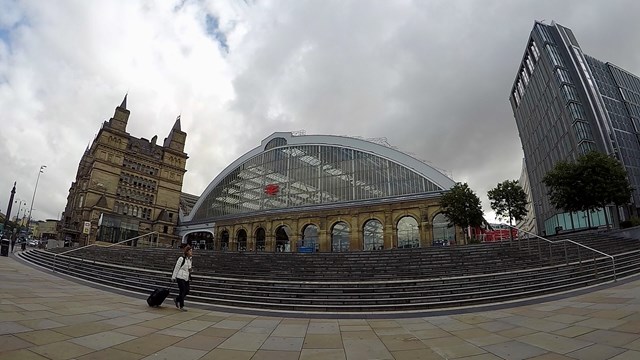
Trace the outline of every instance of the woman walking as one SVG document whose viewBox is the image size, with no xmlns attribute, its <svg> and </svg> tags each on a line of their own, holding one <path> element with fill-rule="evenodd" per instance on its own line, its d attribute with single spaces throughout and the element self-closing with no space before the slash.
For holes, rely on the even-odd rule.
<svg viewBox="0 0 640 360">
<path fill-rule="evenodd" d="M 177 281 L 179 289 L 179 295 L 173 300 L 177 308 L 183 311 L 187 311 L 184 307 L 184 300 L 189 293 L 189 285 L 190 275 L 192 271 L 192 251 L 191 247 L 187 245 L 184 249 L 184 253 L 183 256 L 179 257 L 176 263 L 172 276 L 172 281 Z"/>
</svg>

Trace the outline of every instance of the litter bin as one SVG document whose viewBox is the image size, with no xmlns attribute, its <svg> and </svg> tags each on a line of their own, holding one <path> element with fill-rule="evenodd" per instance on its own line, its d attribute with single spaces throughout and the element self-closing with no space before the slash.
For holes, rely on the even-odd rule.
<svg viewBox="0 0 640 360">
<path fill-rule="evenodd" d="M 0 245 L 0 255 L 3 256 L 7 257 L 9 253 L 10 241 L 11 240 L 4 238 L 6 239 L 2 239 Z"/>
</svg>

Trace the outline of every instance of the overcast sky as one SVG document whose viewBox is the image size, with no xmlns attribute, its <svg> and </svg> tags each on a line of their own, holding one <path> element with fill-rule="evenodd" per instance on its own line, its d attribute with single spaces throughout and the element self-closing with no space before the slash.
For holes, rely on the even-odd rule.
<svg viewBox="0 0 640 360">
<path fill-rule="evenodd" d="M 24 1 L 0 0 L 0 211 L 5 213 L 13 181 L 18 181 L 16 197 L 30 205 L 40 164 L 48 166 L 39 179 L 33 214 L 34 219 L 59 218 L 83 152 L 128 91 L 129 133 L 136 137 L 164 139 L 180 113 L 187 136 L 186 151 L 189 157 L 182 191 L 199 195 L 221 170 L 273 132 L 305 130 L 307 134 L 327 134 L 387 138 L 388 142 L 444 171 L 456 181 L 467 182 L 480 197 L 489 220 L 493 219 L 486 192 L 505 179 L 519 179 L 523 155 L 508 96 L 534 20 L 555 21 L 573 30 L 585 53 L 640 75 L 640 26 L 637 20 L 640 2 L 633 0 L 577 1 L 452 1 L 404 0 L 374 1 L 316 0 L 264 1 L 260 0 L 162 1 L 111 0 L 107 1 Z"/>
</svg>

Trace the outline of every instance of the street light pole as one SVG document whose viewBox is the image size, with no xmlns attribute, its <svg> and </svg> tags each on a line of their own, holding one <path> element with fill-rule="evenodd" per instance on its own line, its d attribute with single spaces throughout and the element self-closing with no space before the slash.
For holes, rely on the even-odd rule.
<svg viewBox="0 0 640 360">
<path fill-rule="evenodd" d="M 29 213 L 27 221 L 27 235 L 28 235 L 30 231 L 30 226 L 29 228 L 31 216 L 36 193 L 39 180 L 40 174 L 44 172 L 44 170 L 46 167 L 46 165 L 41 165 L 39 171 L 36 182 L 32 198 L 32 203 L 31 201 Z"/>
</svg>

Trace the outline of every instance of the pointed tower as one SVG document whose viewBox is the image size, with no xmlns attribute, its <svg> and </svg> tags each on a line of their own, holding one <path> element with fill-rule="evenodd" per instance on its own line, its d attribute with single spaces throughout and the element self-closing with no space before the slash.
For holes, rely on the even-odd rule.
<svg viewBox="0 0 640 360">
<path fill-rule="evenodd" d="M 115 112 L 113 116 L 109 121 L 109 125 L 112 129 L 121 131 L 126 133 L 126 129 L 130 112 L 130 111 L 126 109 L 127 103 L 127 98 L 128 94 L 126 94 L 120 106 L 116 107 Z"/>
<path fill-rule="evenodd" d="M 170 132 L 168 137 L 164 139 L 163 147 L 171 149 L 183 153 L 186 140 L 186 133 L 181 130 L 180 115 L 179 115 L 176 120 Z"/>
</svg>

